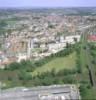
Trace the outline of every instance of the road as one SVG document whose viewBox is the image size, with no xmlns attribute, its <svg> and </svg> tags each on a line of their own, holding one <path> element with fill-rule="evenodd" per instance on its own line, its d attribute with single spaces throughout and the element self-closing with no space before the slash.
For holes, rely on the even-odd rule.
<svg viewBox="0 0 96 100">
<path fill-rule="evenodd" d="M 70 100 L 68 99 L 75 100 L 76 100 L 80 98 L 79 92 L 75 85 L 60 85 L 56 86 L 45 86 L 41 87 L 29 88 L 16 88 L 14 89 L 2 90 L 0 94 L 0 100 L 46 100 L 44 99 L 40 99 L 39 96 L 41 96 L 41 97 L 49 95 L 50 96 L 63 96 L 67 99 Z M 45 99 L 48 100 L 50 99 Z M 58 100 L 57 98 L 56 100 Z"/>
</svg>

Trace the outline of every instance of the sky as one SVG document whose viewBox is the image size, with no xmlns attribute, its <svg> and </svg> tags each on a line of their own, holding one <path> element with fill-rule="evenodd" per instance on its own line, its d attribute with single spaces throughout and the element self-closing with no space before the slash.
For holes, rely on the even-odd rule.
<svg viewBox="0 0 96 100">
<path fill-rule="evenodd" d="M 0 7 L 96 7 L 96 0 L 0 0 Z"/>
</svg>

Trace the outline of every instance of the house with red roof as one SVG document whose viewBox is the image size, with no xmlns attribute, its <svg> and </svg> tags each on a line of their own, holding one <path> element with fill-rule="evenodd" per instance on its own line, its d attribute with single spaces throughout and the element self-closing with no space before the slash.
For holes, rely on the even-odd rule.
<svg viewBox="0 0 96 100">
<path fill-rule="evenodd" d="M 88 40 L 94 42 L 96 42 L 96 35 L 88 35 Z"/>
</svg>

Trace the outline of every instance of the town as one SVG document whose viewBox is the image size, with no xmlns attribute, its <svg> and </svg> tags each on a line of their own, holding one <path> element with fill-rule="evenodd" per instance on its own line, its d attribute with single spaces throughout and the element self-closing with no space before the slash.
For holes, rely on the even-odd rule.
<svg viewBox="0 0 96 100">
<path fill-rule="evenodd" d="M 75 100 L 84 99 L 84 100 L 91 99 L 96 99 L 96 70 L 96 7 L 82 8 L 77 8 L 35 8 L 25 9 L 21 8 L 17 9 L 5 8 L 0 9 L 0 100 Z"/>
<path fill-rule="evenodd" d="M 81 35 L 79 31 L 78 33 L 79 27 L 77 27 L 83 24 L 83 22 L 82 17 L 78 16 L 72 16 L 74 17 L 69 16 L 61 15 L 54 13 L 46 14 L 48 13 L 43 13 L 43 12 L 39 14 L 35 13 L 30 13 L 26 14 L 26 12 L 24 13 L 18 13 L 11 15 L 10 14 L 6 20 L 9 20 L 5 28 L 9 31 L 6 31 L 5 35 L 1 35 L 0 40 L 1 49 L 0 50 L 0 66 L 1 64 L 3 69 L 4 65 L 9 64 L 16 61 L 19 62 L 22 60 L 32 59 L 37 60 L 38 60 L 45 57 L 57 52 L 61 50 L 65 47 L 66 47 L 67 42 L 69 44 L 74 44 L 75 42 L 79 42 Z M 16 20 L 18 21 L 11 20 L 14 19 L 16 19 L 14 18 L 21 19 L 20 21 Z"/>
</svg>

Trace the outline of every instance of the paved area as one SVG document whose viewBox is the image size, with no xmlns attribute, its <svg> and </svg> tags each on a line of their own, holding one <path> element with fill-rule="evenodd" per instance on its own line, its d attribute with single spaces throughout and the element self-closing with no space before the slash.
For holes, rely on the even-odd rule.
<svg viewBox="0 0 96 100">
<path fill-rule="evenodd" d="M 75 85 L 54 85 L 52 86 L 47 86 L 37 87 L 31 88 L 19 87 L 11 89 L 4 90 L 0 91 L 0 100 L 71 100 L 69 99 L 74 100 L 80 99 L 79 91 L 78 90 Z"/>
</svg>

